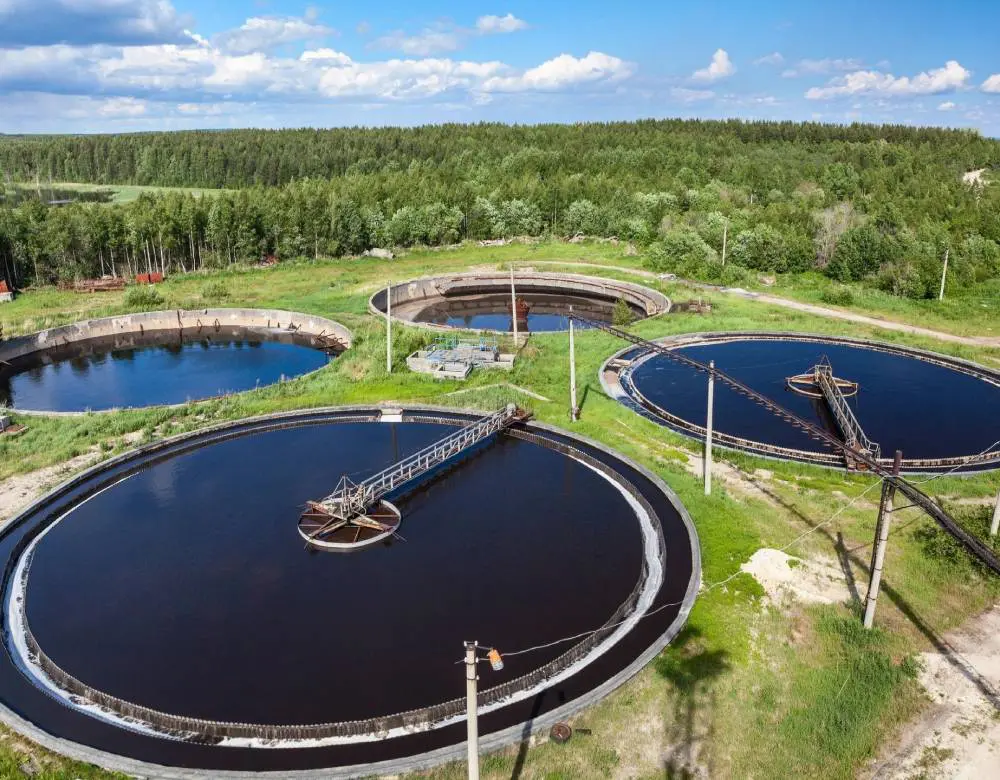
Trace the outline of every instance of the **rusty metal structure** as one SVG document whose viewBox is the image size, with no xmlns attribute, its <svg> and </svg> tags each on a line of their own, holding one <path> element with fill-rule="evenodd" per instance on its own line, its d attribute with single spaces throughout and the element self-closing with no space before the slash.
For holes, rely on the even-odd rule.
<svg viewBox="0 0 1000 780">
<path fill-rule="evenodd" d="M 387 523 L 384 516 L 374 517 L 371 510 L 385 504 L 384 499 L 419 479 L 515 423 L 526 420 L 529 415 L 514 404 L 509 404 L 504 408 L 454 432 L 358 484 L 346 476 L 341 477 L 336 490 L 319 501 L 309 501 L 299 521 L 299 532 L 308 542 L 323 547 L 333 534 L 352 527 L 377 531 L 384 534 L 393 533 L 398 524 Z"/>
<path fill-rule="evenodd" d="M 881 447 L 867 436 L 850 406 L 845 398 L 857 394 L 859 387 L 857 383 L 835 377 L 830 361 L 825 358 L 808 372 L 786 379 L 787 386 L 795 392 L 815 398 L 822 398 L 828 407 L 844 441 L 852 452 L 862 448 L 878 461 L 881 457 Z M 853 458 L 845 450 L 845 460 L 848 468 L 864 468 L 865 464 Z"/>
<path fill-rule="evenodd" d="M 948 533 L 961 543 L 970 553 L 995 574 L 1000 575 L 1000 560 L 991 547 L 963 528 L 938 504 L 914 485 L 896 474 L 875 455 L 856 444 L 852 445 L 819 426 L 802 418 L 724 372 L 662 345 L 644 339 L 612 325 L 579 317 L 570 313 L 570 318 L 596 329 L 603 331 L 659 354 L 676 363 L 703 373 L 708 373 L 738 393 L 748 398 L 828 447 L 842 454 L 845 460 L 850 460 L 879 476 L 928 514 Z M 969 458 L 967 463 L 975 462 L 978 458 Z M 990 454 L 984 453 L 979 460 Z"/>
</svg>

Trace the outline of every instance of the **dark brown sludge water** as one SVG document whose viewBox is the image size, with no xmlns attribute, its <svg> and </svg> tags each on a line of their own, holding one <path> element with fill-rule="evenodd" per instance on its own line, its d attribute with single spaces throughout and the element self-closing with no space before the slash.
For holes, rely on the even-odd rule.
<svg viewBox="0 0 1000 780">
<path fill-rule="evenodd" d="M 507 651 L 533 646 L 601 627 L 627 598 L 643 575 L 643 538 L 636 512 L 618 488 L 591 468 L 553 449 L 506 435 L 396 502 L 402 513 L 401 539 L 345 555 L 307 550 L 295 528 L 304 500 L 326 495 L 345 472 L 360 480 L 446 434 L 451 427 L 422 421 L 393 424 L 316 419 L 313 424 L 259 433 L 251 423 L 239 438 L 141 460 L 84 486 L 63 505 L 74 507 L 37 542 L 27 581 L 27 620 L 41 648 L 66 672 L 107 694 L 173 714 L 244 723 L 309 724 L 382 716 L 463 697 L 462 641 L 472 638 Z M 65 707 L 41 691 L 6 659 L 0 667 L 0 688 L 7 703 L 50 732 L 115 752 L 162 763 L 220 768 L 286 769 L 350 764 L 406 755 L 462 741 L 462 725 L 380 742 L 294 749 L 259 749 L 198 745 L 130 732 Z M 670 626 L 680 607 L 670 607 L 640 623 L 603 656 L 544 694 L 483 716 L 483 734 L 572 700 L 625 667 Z M 691 542 L 677 511 L 641 474 L 620 463 L 650 505 L 667 541 L 664 582 L 652 606 L 682 601 L 692 573 Z M 565 645 L 509 658 L 503 672 L 481 671 L 483 690 L 529 673 L 573 647 Z M 7 534 L 0 547 L 5 554 L 66 509 L 56 505 Z"/>
<path fill-rule="evenodd" d="M 285 332 L 225 328 L 201 335 L 186 332 L 180 337 L 177 331 L 148 331 L 142 335 L 94 339 L 62 345 L 28 355 L 0 368 L 0 404 L 41 411 L 84 411 L 183 403 L 279 382 L 282 376 L 292 378 L 320 368 L 331 358 L 324 352 L 311 346 L 309 338 Z"/>
<path fill-rule="evenodd" d="M 471 295 L 456 295 L 428 306 L 416 315 L 415 321 L 453 327 L 509 332 L 513 330 L 511 315 L 511 296 L 509 292 Z M 603 322 L 612 322 L 615 301 L 576 295 L 549 293 L 518 293 L 517 298 L 528 306 L 527 315 L 518 320 L 519 332 L 547 332 L 568 330 L 568 313 L 570 305 L 579 316 Z M 636 307 L 629 305 L 635 319 L 645 317 L 645 313 Z"/>
</svg>

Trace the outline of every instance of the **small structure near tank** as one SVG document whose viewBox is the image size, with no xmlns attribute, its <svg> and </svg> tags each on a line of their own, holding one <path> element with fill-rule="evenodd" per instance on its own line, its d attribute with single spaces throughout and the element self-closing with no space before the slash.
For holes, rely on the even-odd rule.
<svg viewBox="0 0 1000 780">
<path fill-rule="evenodd" d="M 14 295 L 12 290 L 8 286 L 6 280 L 0 280 L 0 302 L 9 302 L 13 301 Z"/>
<path fill-rule="evenodd" d="M 699 298 L 697 299 L 690 299 L 686 302 L 674 303 L 674 310 L 700 314 L 710 314 L 712 311 L 712 305 L 710 301 Z"/>
<path fill-rule="evenodd" d="M 452 336 L 443 336 L 436 338 L 428 348 L 418 350 L 407 357 L 407 365 L 412 371 L 429 374 L 436 377 L 463 380 L 476 368 L 497 368 L 509 370 L 513 367 L 515 355 L 501 352 L 496 338 L 483 335 L 478 339 L 462 339 Z"/>
</svg>

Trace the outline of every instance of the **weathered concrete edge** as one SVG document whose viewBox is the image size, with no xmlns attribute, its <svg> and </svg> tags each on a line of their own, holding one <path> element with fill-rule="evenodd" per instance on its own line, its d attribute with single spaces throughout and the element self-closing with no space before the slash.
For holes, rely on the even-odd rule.
<svg viewBox="0 0 1000 780">
<path fill-rule="evenodd" d="M 142 332 L 146 330 L 158 331 L 183 330 L 214 326 L 216 321 L 225 326 L 255 328 L 279 327 L 283 321 L 287 326 L 298 325 L 298 331 L 309 336 L 330 335 L 349 348 L 353 340 L 353 333 L 340 323 L 317 315 L 273 309 L 227 308 L 210 308 L 195 310 L 165 310 L 127 314 L 81 321 L 11 338 L 0 342 L 0 360 L 11 360 L 58 345 L 96 338 Z M 118 412 L 119 408 L 88 411 L 53 411 L 14 407 L 9 411 L 20 415 L 67 417 Z M 169 405 L 129 407 L 133 409 L 182 408 L 187 403 Z"/>
<path fill-rule="evenodd" d="M 54 736 L 22 717 L 0 702 L 0 723 L 45 748 L 69 758 L 135 776 L 168 780 L 211 780 L 215 778 L 242 780 L 253 778 L 315 780 L 350 778 L 417 771 L 465 758 L 466 744 L 461 743 L 407 758 L 370 764 L 310 770 L 263 772 L 208 770 L 171 767 L 131 759 Z M 628 666 L 616 675 L 577 699 L 528 722 L 480 737 L 480 752 L 491 752 L 520 741 L 599 702 L 634 677 L 674 639 L 687 621 L 701 585 L 700 541 L 693 520 L 677 494 L 658 476 L 647 468 L 600 442 L 560 427 L 533 421 L 530 426 L 572 439 L 600 450 L 624 463 L 644 476 L 660 490 L 679 514 L 688 533 L 692 564 L 692 572 L 680 610 L 666 631 Z M 36 511 L 52 498 L 103 470 L 138 455 L 156 451 L 184 441 L 249 423 L 285 420 L 325 413 L 370 413 L 374 420 L 384 406 L 360 405 L 301 409 L 230 421 L 156 441 L 101 462 L 77 474 L 34 502 L 5 525 L 12 526 Z M 408 411 L 482 415 L 482 410 L 417 404 L 402 406 L 404 417 Z"/>
<path fill-rule="evenodd" d="M 614 278 L 554 271 L 521 271 L 516 278 L 529 282 L 546 280 L 598 284 L 613 283 L 628 288 L 639 297 L 647 299 L 658 309 L 646 317 L 649 318 L 670 312 L 673 306 L 671 299 L 663 293 L 643 285 Z M 472 279 L 495 275 L 500 276 L 504 272 L 496 271 L 473 271 L 451 274 L 437 274 L 419 277 L 392 284 L 392 290 L 413 284 L 424 284 L 440 280 L 460 279 L 467 278 Z M 393 316 L 393 321 L 401 324 L 441 333 L 453 333 L 458 331 L 481 334 L 488 334 L 502 332 L 489 329 L 461 328 L 431 323 L 417 322 Z M 368 299 L 368 312 L 384 320 L 386 312 L 378 308 L 374 301 L 376 297 L 385 292 L 385 287 L 377 289 Z M 498 279 L 498 287 L 509 288 L 509 281 Z M 394 299 L 393 304 L 399 305 Z"/>
<path fill-rule="evenodd" d="M 730 338 L 744 340 L 756 338 L 786 338 L 790 340 L 811 340 L 839 342 L 883 350 L 891 353 L 906 354 L 945 363 L 951 363 L 980 378 L 1000 386 L 1000 372 L 967 359 L 907 345 L 867 338 L 792 331 L 700 331 L 659 337 L 649 340 L 658 344 L 697 345 L 699 341 Z M 634 404 L 634 410 L 657 424 L 691 440 L 703 442 L 703 438 L 691 432 L 674 426 L 644 409 L 620 383 L 618 372 L 610 371 L 609 364 L 638 347 L 632 343 L 618 350 L 606 359 L 598 369 L 598 379 L 602 389 L 608 397 L 624 405 Z M 843 470 L 843 466 L 837 466 L 811 459 L 776 455 L 731 446 L 716 441 L 714 447 L 731 452 L 783 463 L 793 461 L 828 469 Z M 974 476 L 997 467 L 967 470 L 960 467 L 947 472 L 953 476 Z M 938 475 L 940 471 L 920 471 L 919 467 L 907 469 L 910 475 Z M 607 373 L 615 373 L 615 382 L 611 385 L 606 378 Z"/>
</svg>

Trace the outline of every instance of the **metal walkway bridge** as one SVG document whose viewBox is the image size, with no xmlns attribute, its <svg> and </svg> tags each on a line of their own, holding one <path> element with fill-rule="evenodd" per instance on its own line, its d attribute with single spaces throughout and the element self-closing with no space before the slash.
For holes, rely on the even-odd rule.
<svg viewBox="0 0 1000 780">
<path fill-rule="evenodd" d="M 815 380 L 821 391 L 824 399 L 831 411 L 841 432 L 845 443 L 852 453 L 862 449 L 868 453 L 877 461 L 881 456 L 880 445 L 870 440 L 862 428 L 833 374 L 830 363 L 815 366 Z M 845 452 L 845 457 L 848 467 L 853 467 L 857 461 Z"/>
<path fill-rule="evenodd" d="M 316 539 L 336 528 L 360 519 L 363 524 L 368 511 L 385 497 L 508 427 L 514 423 L 525 420 L 529 415 L 511 403 L 504 408 L 456 431 L 357 484 L 344 475 L 335 491 L 321 500 L 308 502 L 308 508 L 303 516 L 329 518 L 310 534 Z"/>
<path fill-rule="evenodd" d="M 583 318 L 569 313 L 571 319 L 661 354 L 671 361 L 706 374 L 711 374 L 736 392 L 749 398 L 828 447 L 842 452 L 845 458 L 859 462 L 891 484 L 915 505 L 921 508 L 995 574 L 1000 575 L 1000 560 L 988 545 L 964 529 L 938 504 L 914 485 L 897 475 L 875 455 L 857 446 L 852 446 L 821 427 L 800 417 L 726 373 L 659 344 L 641 338 L 613 325 Z M 971 458 L 967 463 L 972 464 L 977 459 Z"/>
</svg>

